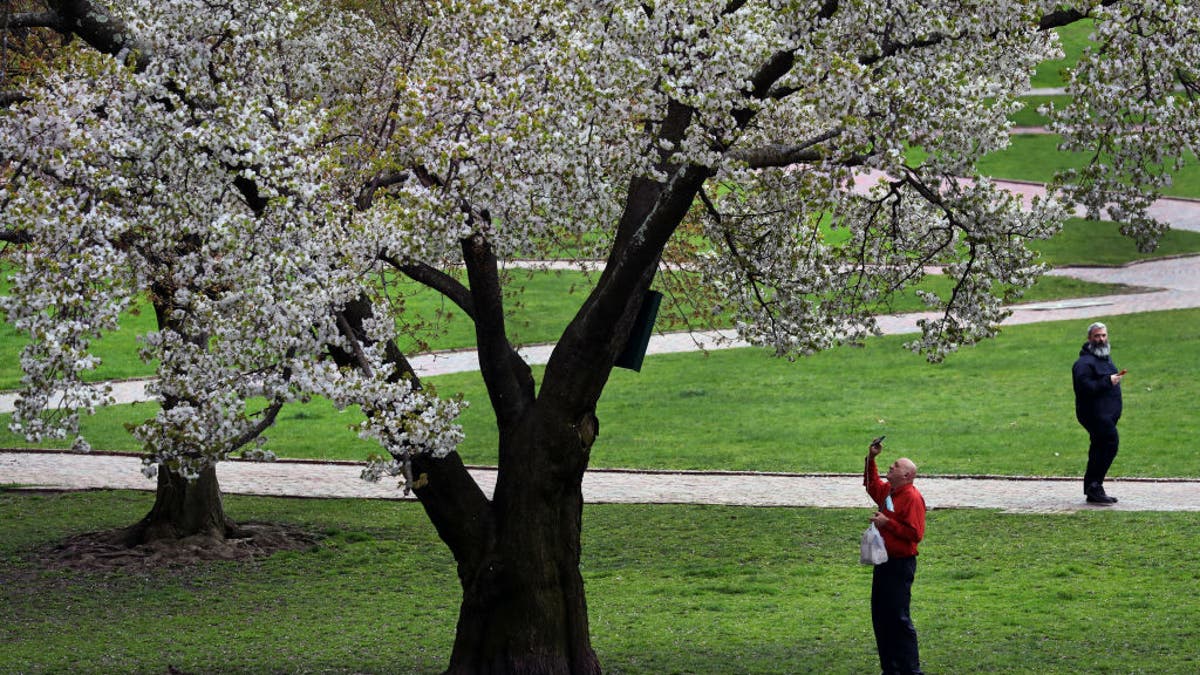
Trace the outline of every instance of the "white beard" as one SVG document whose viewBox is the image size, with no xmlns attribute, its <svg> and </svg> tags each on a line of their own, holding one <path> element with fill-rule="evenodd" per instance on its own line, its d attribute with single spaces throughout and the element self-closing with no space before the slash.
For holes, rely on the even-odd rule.
<svg viewBox="0 0 1200 675">
<path fill-rule="evenodd" d="M 1111 344 L 1106 343 L 1098 346 L 1096 345 L 1090 345 L 1089 348 L 1092 354 L 1101 358 L 1108 357 L 1111 352 Z"/>
</svg>

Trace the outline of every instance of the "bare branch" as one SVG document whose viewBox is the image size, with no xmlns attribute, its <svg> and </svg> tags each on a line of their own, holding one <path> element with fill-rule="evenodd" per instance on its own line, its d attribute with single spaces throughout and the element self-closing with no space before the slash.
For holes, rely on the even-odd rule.
<svg viewBox="0 0 1200 675">
<path fill-rule="evenodd" d="M 441 294 L 449 299 L 465 313 L 470 319 L 475 320 L 476 316 L 474 303 L 470 289 L 452 276 L 429 265 L 421 262 L 405 263 L 393 256 L 381 256 L 381 260 L 411 279 Z"/>
<path fill-rule="evenodd" d="M 257 438 L 271 426 L 273 425 L 283 405 L 283 401 L 274 401 L 270 407 L 263 411 L 262 417 L 256 425 L 250 429 L 246 430 L 242 435 L 235 438 L 231 443 L 230 450 L 235 451 L 250 442 Z"/>
<path fill-rule="evenodd" d="M 48 28 L 60 32 L 67 32 L 66 26 L 61 15 L 56 12 L 23 12 L 14 14 L 5 19 L 2 27 L 6 30 L 38 28 Z"/>
<path fill-rule="evenodd" d="M 498 420 L 503 428 L 518 417 L 534 400 L 534 387 L 530 368 L 511 346 L 506 335 L 502 291 L 498 271 L 498 263 L 489 241 L 480 233 L 462 240 L 462 249 L 475 310 L 474 321 L 480 367 Z"/>
<path fill-rule="evenodd" d="M 0 230 L 0 241 L 12 244 L 26 244 L 32 242 L 32 238 L 26 231 L 6 230 Z"/>
</svg>

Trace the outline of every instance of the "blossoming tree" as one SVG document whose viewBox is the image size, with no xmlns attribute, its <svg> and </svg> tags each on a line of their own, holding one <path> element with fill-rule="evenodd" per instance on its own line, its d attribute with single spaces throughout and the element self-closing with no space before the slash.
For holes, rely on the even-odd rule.
<svg viewBox="0 0 1200 675">
<path fill-rule="evenodd" d="M 36 436 L 54 391 L 69 411 L 93 406 L 95 393 L 80 383 L 90 335 L 111 329 L 117 312 L 139 294 L 150 293 L 163 319 L 144 344 L 161 364 L 163 414 L 138 430 L 155 465 L 192 479 L 268 424 L 272 407 L 315 393 L 367 411 L 363 434 L 379 439 L 394 460 L 373 470 L 403 475 L 455 557 L 464 592 L 450 672 L 597 672 L 579 566 L 583 476 L 600 426 L 594 409 L 649 288 L 685 262 L 748 339 L 790 357 L 861 339 L 877 330 L 871 310 L 937 265 L 955 282 L 948 298 L 927 297 L 941 312 L 911 345 L 932 360 L 995 333 L 1006 300 L 1033 282 L 1041 268 L 1024 244 L 1053 233 L 1072 202 L 1121 219 L 1144 247 L 1161 232 L 1145 208 L 1199 143 L 1200 10 L 1185 0 L 765 1 L 382 0 L 314 11 L 301 0 L 265 7 L 253 0 L 125 2 L 119 11 L 81 0 L 56 0 L 40 23 L 83 38 L 91 49 L 73 48 L 4 114 L 6 241 L 18 243 L 22 265 L 4 309 L 32 336 L 20 425 Z M 500 432 L 495 493 L 484 494 L 454 452 L 456 404 L 429 396 L 395 344 L 403 310 L 378 279 L 383 270 L 412 278 L 457 304 L 475 325 L 480 368 Z M 1010 115 L 1036 64 L 1059 53 L 1053 27 L 1094 20 L 1096 41 L 1069 78 L 1070 105 L 1050 113 L 1066 147 L 1090 153 L 1084 167 L 1060 176 L 1057 197 L 1025 206 L 976 173 L 976 159 L 1007 144 Z M 507 260 L 603 258 L 599 279 L 564 330 L 538 383 L 507 335 L 502 270 Z M 253 418 L 245 406 L 251 394 L 268 398 L 267 418 Z M 856 174 L 879 177 L 867 192 L 854 187 Z"/>
<path fill-rule="evenodd" d="M 2 308 L 11 322 L 31 338 L 22 356 L 23 384 L 13 427 L 31 439 L 77 433 L 78 414 L 108 400 L 108 392 L 81 379 L 98 361 L 89 351 L 93 338 L 116 328 L 119 315 L 145 296 L 153 305 L 159 330 L 141 337 L 143 358 L 159 363 L 153 389 L 162 407 L 155 417 L 131 430 L 146 448 L 145 474 L 158 480 L 156 503 L 145 519 L 125 533 L 129 541 L 202 535 L 221 538 L 237 529 L 223 514 L 214 463 L 262 437 L 284 403 L 319 393 L 360 404 L 379 368 L 334 375 L 322 356 L 343 344 L 344 307 L 360 294 L 361 279 L 374 263 L 372 244 L 347 233 L 370 227 L 354 199 L 365 187 L 354 151 L 369 152 L 370 141 L 352 135 L 363 130 L 340 123 L 363 118 L 338 112 L 359 104 L 365 113 L 391 89 L 386 41 L 367 41 L 347 14 L 318 12 L 316 6 L 281 6 L 252 2 L 213 7 L 202 3 L 127 3 L 111 12 L 87 3 L 52 3 L 52 12 L 12 16 L 11 24 L 47 25 L 81 37 L 27 70 L 3 122 L 6 240 L 21 247 L 12 256 L 20 264 Z M 374 393 L 371 401 L 388 401 L 395 422 L 415 405 L 422 415 L 450 407 L 391 382 L 386 394 Z M 253 446 L 242 454 L 267 458 L 268 452 Z"/>
</svg>

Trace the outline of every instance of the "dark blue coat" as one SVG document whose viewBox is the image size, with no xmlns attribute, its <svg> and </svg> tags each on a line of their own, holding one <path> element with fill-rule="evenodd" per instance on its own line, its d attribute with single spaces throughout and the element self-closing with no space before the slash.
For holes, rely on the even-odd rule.
<svg viewBox="0 0 1200 675">
<path fill-rule="evenodd" d="M 1099 357 L 1092 354 L 1085 343 L 1072 370 L 1076 407 L 1076 414 L 1079 421 L 1087 427 L 1088 421 L 1103 421 L 1115 424 L 1122 414 L 1122 398 L 1120 384 L 1112 384 L 1110 376 L 1118 372 L 1110 357 Z"/>
</svg>

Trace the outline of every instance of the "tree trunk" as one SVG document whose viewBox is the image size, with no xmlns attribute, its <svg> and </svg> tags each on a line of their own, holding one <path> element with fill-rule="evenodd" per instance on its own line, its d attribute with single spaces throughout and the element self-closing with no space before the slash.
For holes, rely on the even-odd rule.
<svg viewBox="0 0 1200 675">
<path fill-rule="evenodd" d="M 123 531 L 120 540 L 128 546 L 193 537 L 208 539 L 210 543 L 219 543 L 235 533 L 236 525 L 225 516 L 215 466 L 206 466 L 194 481 L 189 481 L 162 464 L 158 467 L 156 497 L 152 509 L 142 520 Z M 174 288 L 156 280 L 152 286 L 151 296 L 159 329 L 174 332 L 190 343 L 202 349 L 207 346 L 209 334 L 190 332 L 183 320 L 174 315 L 170 299 L 174 297 Z M 174 396 L 165 396 L 161 403 L 164 410 L 173 410 L 181 401 Z M 183 248 L 195 250 L 200 242 L 191 241 L 191 246 Z M 180 249 L 181 257 L 188 251 Z"/>
<path fill-rule="evenodd" d="M 600 673 L 599 663 L 591 647 L 583 582 L 579 569 L 579 497 L 573 506 L 547 503 L 529 511 L 527 520 L 514 516 L 512 525 L 498 530 L 497 547 L 464 582 L 463 596 L 449 674 L 573 674 Z"/>
<path fill-rule="evenodd" d="M 197 536 L 218 541 L 222 541 L 236 532 L 236 526 L 224 513 L 215 467 L 209 467 L 202 470 L 199 477 L 192 482 L 170 471 L 164 466 L 159 466 L 155 503 L 149 513 L 139 522 L 125 530 L 122 537 L 126 545 L 133 546 L 154 541 L 179 539 Z"/>
<path fill-rule="evenodd" d="M 584 587 L 580 566 L 582 511 L 582 478 L 595 432 L 595 418 L 589 413 L 580 424 L 553 423 L 532 414 L 533 423 L 501 443 L 502 470 L 498 477 L 495 496 L 488 508 L 492 527 L 466 556 L 456 551 L 463 594 L 454 646 L 447 674 L 599 674 L 602 669 L 591 645 Z M 519 455 L 519 462 L 505 459 Z M 420 495 L 424 503 L 432 495 Z"/>
</svg>

